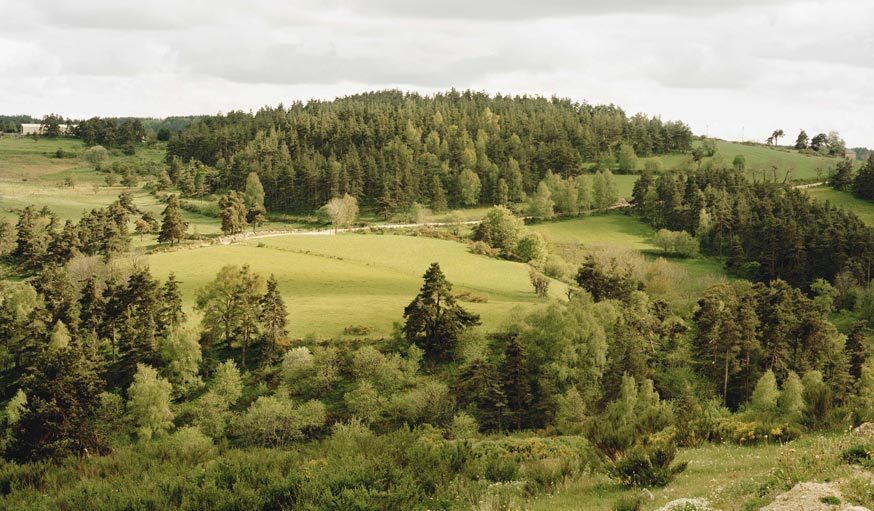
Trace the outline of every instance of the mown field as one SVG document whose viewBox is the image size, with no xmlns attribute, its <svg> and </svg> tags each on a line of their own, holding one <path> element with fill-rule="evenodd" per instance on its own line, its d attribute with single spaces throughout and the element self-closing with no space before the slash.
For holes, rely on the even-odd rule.
<svg viewBox="0 0 874 511">
<path fill-rule="evenodd" d="M 163 280 L 172 270 L 182 282 L 181 287 L 186 309 L 191 313 L 195 290 L 210 282 L 222 266 L 249 264 L 255 272 L 276 277 L 289 311 L 289 328 L 292 339 L 312 334 L 319 338 L 340 337 L 347 326 L 360 325 L 370 328 L 373 336 L 388 336 L 391 332 L 393 322 L 402 321 L 403 309 L 415 296 L 422 284 L 422 276 L 432 262 L 438 262 L 457 293 L 468 292 L 487 301 L 483 303 L 462 302 L 465 307 L 481 315 L 484 330 L 495 330 L 510 318 L 514 309 L 530 307 L 543 301 L 536 297 L 529 280 L 526 265 L 471 254 L 465 245 L 456 242 L 417 237 L 390 235 L 339 234 L 331 236 L 290 235 L 251 240 L 241 244 L 214 246 L 149 255 L 149 263 L 153 273 Z M 564 288 L 560 283 L 554 283 L 550 293 L 555 297 L 563 296 Z"/>
</svg>

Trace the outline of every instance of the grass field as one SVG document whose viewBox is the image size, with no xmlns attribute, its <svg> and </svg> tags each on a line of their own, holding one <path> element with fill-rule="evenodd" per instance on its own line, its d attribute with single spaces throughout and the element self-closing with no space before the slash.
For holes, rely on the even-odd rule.
<svg viewBox="0 0 874 511">
<path fill-rule="evenodd" d="M 488 299 L 487 303 L 462 303 L 465 307 L 482 315 L 484 330 L 495 330 L 509 319 L 514 308 L 540 303 L 529 282 L 526 265 L 470 254 L 464 244 L 427 238 L 389 235 L 343 234 L 334 236 L 282 236 L 254 240 L 241 244 L 214 246 L 149 255 L 149 263 L 154 275 L 164 280 L 172 270 L 179 277 L 185 306 L 190 316 L 195 291 L 213 279 L 222 266 L 249 264 L 253 270 L 266 276 L 275 274 L 290 314 L 289 327 L 292 339 L 314 333 L 318 337 L 339 337 L 346 326 L 363 325 L 370 328 L 374 336 L 389 335 L 394 321 L 402 321 L 403 309 L 415 296 L 422 284 L 422 276 L 432 262 L 439 262 L 455 293 L 466 291 Z M 564 285 L 554 283 L 550 292 L 556 297 L 563 295 Z"/>
<path fill-rule="evenodd" d="M 824 179 L 839 160 L 834 158 L 802 154 L 795 150 L 784 147 L 771 147 L 760 145 L 751 145 L 717 140 L 717 154 L 712 158 L 724 158 L 730 166 L 736 155 L 744 155 L 748 175 L 761 180 L 763 175 L 769 180 L 774 178 L 773 166 L 777 167 L 777 179 L 782 182 L 787 171 L 791 171 L 788 180 L 795 181 L 813 182 Z"/>
<path fill-rule="evenodd" d="M 874 202 L 865 201 L 854 196 L 849 192 L 844 192 L 836 190 L 828 186 L 820 186 L 804 190 L 810 197 L 818 201 L 828 201 L 831 205 L 854 213 L 862 219 L 866 224 L 874 226 Z"/>
<path fill-rule="evenodd" d="M 713 157 L 704 157 L 702 165 L 712 160 L 719 160 L 722 164 L 730 167 L 736 155 L 743 155 L 746 161 L 747 174 L 751 178 L 762 179 L 764 174 L 766 179 L 774 179 L 773 167 L 777 166 L 777 179 L 782 181 L 790 169 L 789 180 L 794 181 L 812 182 L 823 179 L 839 160 L 834 158 L 803 154 L 787 147 L 774 147 L 758 144 L 749 144 L 720 140 L 716 140 L 717 152 Z M 685 153 L 672 153 L 638 159 L 637 170 L 642 171 L 647 161 L 658 160 L 663 170 L 674 170 L 692 166 L 690 154 Z M 631 180 L 626 193 L 621 194 L 626 197 L 630 196 L 635 176 L 617 176 L 617 177 Z M 695 141 L 694 146 L 701 143 Z"/>
<path fill-rule="evenodd" d="M 648 260 L 653 261 L 661 257 L 661 250 L 652 243 L 655 230 L 634 217 L 618 213 L 587 216 L 559 220 L 530 226 L 534 230 L 540 232 L 549 243 L 575 243 L 592 250 L 617 248 L 640 252 L 644 254 Z M 728 277 L 721 263 L 708 258 L 699 257 L 688 259 L 671 258 L 665 261 L 672 270 L 676 270 L 669 285 L 664 288 L 677 298 L 675 303 L 690 306 L 695 297 L 699 296 L 709 285 Z"/>
</svg>

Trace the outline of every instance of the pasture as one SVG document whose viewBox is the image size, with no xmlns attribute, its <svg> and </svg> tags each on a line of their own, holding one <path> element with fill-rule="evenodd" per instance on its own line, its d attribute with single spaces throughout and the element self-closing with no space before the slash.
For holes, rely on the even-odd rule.
<svg viewBox="0 0 874 511">
<path fill-rule="evenodd" d="M 481 315 L 484 330 L 495 330 L 506 322 L 517 307 L 526 308 L 543 302 L 537 298 L 529 281 L 527 265 L 494 259 L 469 253 L 466 244 L 420 237 L 367 234 L 314 235 L 290 235 L 251 240 L 239 244 L 211 246 L 149 255 L 149 264 L 154 275 L 164 280 L 171 271 L 180 279 L 185 309 L 193 321 L 198 319 L 192 310 L 196 290 L 211 281 L 222 266 L 250 264 L 252 270 L 265 276 L 275 275 L 289 311 L 289 329 L 292 339 L 312 334 L 319 338 L 340 337 L 346 327 L 353 325 L 367 326 L 375 337 L 390 335 L 394 321 L 402 321 L 403 309 L 417 294 L 422 284 L 422 276 L 432 262 L 439 262 L 455 293 L 470 292 L 472 296 L 487 299 L 485 303 L 460 302 L 465 307 Z M 564 285 L 554 282 L 549 293 L 557 298 L 564 294 Z"/>
<path fill-rule="evenodd" d="M 641 268 L 635 272 L 637 277 L 648 281 L 649 292 L 659 295 L 684 308 L 692 306 L 690 299 L 698 296 L 710 285 L 728 277 L 721 263 L 712 259 L 702 257 L 688 258 L 663 258 L 661 250 L 653 244 L 655 230 L 635 217 L 618 213 L 562 219 L 529 226 L 532 230 L 540 232 L 550 245 L 575 245 L 586 251 L 606 251 L 610 256 L 625 259 L 636 254 L 642 254 L 649 263 L 657 263 L 648 268 Z"/>
<path fill-rule="evenodd" d="M 828 201 L 831 205 L 854 213 L 862 219 L 868 225 L 874 226 L 874 202 L 867 201 L 856 197 L 851 193 L 836 190 L 829 186 L 819 186 L 803 190 L 813 199 L 822 202 Z"/>
</svg>

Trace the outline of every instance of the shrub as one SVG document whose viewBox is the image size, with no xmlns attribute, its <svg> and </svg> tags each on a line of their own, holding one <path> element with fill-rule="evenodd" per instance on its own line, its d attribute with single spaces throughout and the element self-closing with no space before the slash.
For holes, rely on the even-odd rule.
<svg viewBox="0 0 874 511">
<path fill-rule="evenodd" d="M 672 440 L 664 443 L 660 442 L 645 446 L 638 445 L 625 452 L 625 456 L 608 469 L 610 474 L 619 480 L 623 485 L 631 487 L 664 487 L 673 479 L 675 475 L 685 470 L 688 462 L 681 463 L 671 466 L 677 454 L 676 444 Z"/>
<path fill-rule="evenodd" d="M 354 336 L 365 336 L 371 334 L 371 328 L 363 325 L 349 325 L 344 330 L 344 334 Z"/>
<path fill-rule="evenodd" d="M 471 245 L 469 250 L 472 254 L 489 256 L 490 257 L 496 257 L 500 254 L 500 250 L 493 248 L 486 243 L 481 241 L 476 241 Z"/>
<path fill-rule="evenodd" d="M 644 498 L 640 495 L 626 495 L 615 502 L 613 506 L 613 511 L 642 511 L 643 509 Z"/>
<path fill-rule="evenodd" d="M 841 454 L 841 458 L 845 463 L 852 464 L 858 464 L 868 468 L 874 468 L 874 444 L 870 443 L 863 444 L 856 444 L 845 449 Z"/>
</svg>

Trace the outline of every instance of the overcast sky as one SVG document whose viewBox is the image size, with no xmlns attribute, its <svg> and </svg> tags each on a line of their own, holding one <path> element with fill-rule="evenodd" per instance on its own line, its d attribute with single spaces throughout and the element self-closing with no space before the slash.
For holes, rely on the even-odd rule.
<svg viewBox="0 0 874 511">
<path fill-rule="evenodd" d="M 51 112 L 77 118 L 94 116 L 159 116 L 224 112 L 387 88 L 426 92 L 469 88 L 495 93 L 555 95 L 593 103 L 616 103 L 629 114 L 640 112 L 688 122 L 695 132 L 723 138 L 764 140 L 773 130 L 781 127 L 792 140 L 802 127 L 810 134 L 837 129 L 850 146 L 874 146 L 874 0 L 799 1 L 795 0 L 437 0 L 296 0 L 292 1 L 166 0 L 0 0 L 0 113 L 41 115 Z"/>
</svg>

